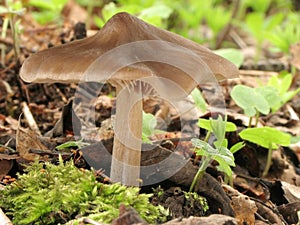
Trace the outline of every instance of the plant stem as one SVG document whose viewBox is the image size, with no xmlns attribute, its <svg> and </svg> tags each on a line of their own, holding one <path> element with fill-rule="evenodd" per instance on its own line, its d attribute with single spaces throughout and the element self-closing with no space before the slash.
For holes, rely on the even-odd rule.
<svg viewBox="0 0 300 225">
<path fill-rule="evenodd" d="M 207 142 L 208 142 L 209 138 L 211 134 L 211 131 L 208 131 L 205 137 L 204 141 Z"/>
<path fill-rule="evenodd" d="M 9 22 L 8 18 L 4 18 L 2 27 L 1 38 L 5 38 L 7 33 L 7 30 Z M 5 61 L 6 48 L 5 44 L 1 44 L 1 63 L 4 67 Z"/>
<path fill-rule="evenodd" d="M 13 41 L 14 42 L 13 46 L 14 52 L 14 56 L 15 62 L 17 62 L 19 58 L 19 54 L 20 50 L 19 41 L 16 24 L 14 16 L 10 16 L 9 20 L 12 33 Z"/>
<path fill-rule="evenodd" d="M 193 191 L 195 186 L 197 182 L 198 181 L 202 179 L 202 177 L 204 174 L 206 170 L 206 168 L 207 168 L 211 158 L 209 157 L 205 157 L 203 156 L 201 161 L 202 161 L 201 165 L 198 170 L 195 176 L 194 177 L 194 178 L 190 187 L 189 192 L 192 192 Z"/>
<path fill-rule="evenodd" d="M 253 117 L 250 117 L 249 119 L 248 128 L 251 128 L 252 121 Z"/>
<path fill-rule="evenodd" d="M 267 160 L 265 168 L 263 172 L 262 177 L 265 177 L 267 175 L 271 165 L 272 155 L 273 150 L 272 147 L 272 143 L 270 143 L 269 146 Z"/>
<path fill-rule="evenodd" d="M 255 123 L 255 127 L 257 127 L 260 113 L 257 111 L 256 112 L 256 117 L 255 115 L 256 120 Z"/>
</svg>

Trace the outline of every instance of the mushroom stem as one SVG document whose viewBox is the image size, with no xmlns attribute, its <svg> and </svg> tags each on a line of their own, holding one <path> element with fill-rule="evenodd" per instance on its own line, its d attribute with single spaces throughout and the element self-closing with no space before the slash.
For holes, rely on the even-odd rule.
<svg viewBox="0 0 300 225">
<path fill-rule="evenodd" d="M 118 86 L 116 86 L 117 95 L 116 106 L 116 111 L 114 125 L 114 133 L 115 131 L 110 177 L 113 182 L 120 182 L 123 184 L 130 186 L 139 186 L 140 174 L 141 151 L 142 141 L 142 94 L 140 90 L 133 90 L 127 87 L 122 89 Z"/>
</svg>

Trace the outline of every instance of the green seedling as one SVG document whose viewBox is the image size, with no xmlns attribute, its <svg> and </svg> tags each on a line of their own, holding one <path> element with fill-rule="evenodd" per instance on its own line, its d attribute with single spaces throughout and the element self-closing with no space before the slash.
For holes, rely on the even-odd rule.
<svg viewBox="0 0 300 225">
<path fill-rule="evenodd" d="M 0 190 L 0 205 L 13 220 L 13 224 L 23 225 L 27 224 L 46 225 L 64 224 L 76 217 L 89 217 L 101 223 L 111 224 L 112 220 L 119 216 L 119 207 L 121 203 L 127 207 L 133 207 L 146 222 L 153 224 L 166 221 L 166 211 L 160 206 L 154 206 L 148 201 L 152 194 L 141 194 L 139 187 L 127 187 L 118 183 L 112 184 L 105 184 L 98 182 L 94 171 L 86 170 L 80 170 L 70 162 L 64 163 L 61 157 L 59 159 L 59 165 L 54 165 L 48 162 L 43 164 L 36 162 L 31 165 L 26 167 L 25 173 L 18 175 L 18 180 L 7 186 L 4 190 Z"/>
<path fill-rule="evenodd" d="M 28 5 L 36 8 L 40 11 L 33 11 L 32 13 L 33 17 L 37 22 L 41 24 L 45 24 L 51 22 L 59 21 L 61 20 L 61 16 L 60 14 L 63 8 L 69 0 L 49 0 L 45 1 L 37 0 L 29 0 Z"/>
<path fill-rule="evenodd" d="M 224 28 L 229 22 L 231 18 L 231 11 L 230 7 L 226 7 L 222 6 L 218 0 L 208 0 L 204 2 L 195 0 L 189 0 L 187 4 L 183 4 L 177 3 L 173 1 L 166 1 L 166 4 L 173 9 L 176 16 L 176 20 L 172 22 L 171 26 L 171 30 L 197 42 L 201 43 L 208 42 L 213 49 L 216 43 L 216 38 Z M 200 28 L 202 24 L 206 25 L 210 32 L 209 34 L 201 32 Z"/>
<path fill-rule="evenodd" d="M 257 124 L 260 113 L 265 114 L 269 114 L 270 110 L 270 106 L 268 102 L 262 94 L 254 88 L 249 87 L 244 85 L 235 85 L 230 94 L 231 96 L 238 106 L 242 108 L 246 116 L 250 117 L 249 124 L 248 126 L 250 127 L 252 122 L 252 118 L 256 115 L 256 126 Z"/>
<path fill-rule="evenodd" d="M 298 13 L 295 13 L 289 12 L 286 19 L 281 25 L 276 27 L 274 30 L 274 32 L 270 32 L 265 35 L 265 38 L 269 41 L 277 48 L 281 51 L 287 54 L 291 53 L 290 52 L 290 46 L 299 42 L 300 38 L 300 32 L 299 21 L 300 17 Z"/>
<path fill-rule="evenodd" d="M 112 2 L 105 5 L 102 10 L 102 18 L 96 17 L 94 19 L 95 24 L 99 27 L 102 27 L 111 17 L 117 13 L 122 12 L 127 12 L 131 14 L 136 15 L 143 20 L 151 24 L 162 28 L 166 28 L 166 21 L 171 14 L 172 13 L 172 9 L 166 5 L 159 1 L 155 1 L 145 1 L 139 3 L 135 2 L 127 3 L 129 2 L 120 1 L 118 5 Z"/>
<path fill-rule="evenodd" d="M 226 131 L 233 131 L 237 129 L 234 124 L 224 121 L 220 115 L 217 120 L 209 119 L 211 120 L 202 120 L 202 128 L 207 129 L 209 132 L 214 134 L 217 140 L 214 142 L 214 146 L 210 145 L 207 141 L 203 141 L 199 139 L 193 138 L 191 141 L 195 147 L 195 151 L 197 156 L 201 156 L 201 163 L 196 175 L 195 176 L 189 190 L 190 192 L 193 191 L 196 184 L 202 177 L 206 170 L 210 162 L 213 160 L 217 161 L 219 163 L 218 170 L 224 172 L 229 179 L 229 181 L 232 185 L 232 173 L 231 166 L 235 166 L 233 153 L 237 151 L 243 147 L 243 143 L 237 143 L 236 145 L 232 146 L 230 150 L 227 147 L 228 144 L 226 138 L 225 140 L 225 135 Z M 228 123 L 230 128 L 226 128 Z"/>
<path fill-rule="evenodd" d="M 19 58 L 20 51 L 19 36 L 21 32 L 20 28 L 19 26 L 21 21 L 18 17 L 22 16 L 25 11 L 25 7 L 24 9 L 21 1 L 16 1 L 6 0 L 5 5 L 7 6 L 0 6 L 0 16 L 4 16 L 3 24 L 2 25 L 1 38 L 6 38 L 8 26 L 10 26 L 12 35 L 14 52 L 15 62 L 16 60 L 16 63 Z M 6 49 L 5 45 L 1 45 L 1 62 L 3 66 L 5 62 L 5 60 Z"/>
<path fill-rule="evenodd" d="M 198 121 L 198 125 L 199 127 L 208 131 L 204 140 L 206 142 L 207 142 L 212 132 L 220 134 L 219 135 L 219 139 L 221 139 L 222 135 L 226 135 L 222 133 L 224 132 L 233 132 L 237 130 L 237 129 L 236 125 L 234 123 L 221 120 L 218 122 L 222 123 L 222 126 L 220 126 L 220 131 L 215 130 L 214 132 L 212 124 L 213 123 L 215 122 L 211 119 L 206 119 L 200 118 Z M 224 126 L 225 128 L 225 130 L 223 131 L 222 132 Z M 214 127 L 216 127 L 215 125 Z"/>
<path fill-rule="evenodd" d="M 155 129 L 157 125 L 157 121 L 155 116 L 153 114 L 149 113 L 147 113 L 143 112 L 143 116 L 142 131 L 142 140 L 144 143 L 148 143 L 150 144 L 153 142 L 148 138 L 155 134 L 159 133 L 163 133 L 163 131 L 161 130 Z"/>
<path fill-rule="evenodd" d="M 269 104 L 271 108 L 272 112 L 276 112 L 278 110 L 286 103 L 291 100 L 294 96 L 300 92 L 300 88 L 295 89 L 297 90 L 289 91 L 289 90 L 292 83 L 292 75 L 289 73 L 281 73 L 280 75 L 276 76 L 272 76 L 269 80 L 266 86 L 264 86 L 256 88 L 257 92 L 259 92 L 266 99 Z"/>
<path fill-rule="evenodd" d="M 254 128 L 248 128 L 239 133 L 240 137 L 244 140 L 254 143 L 268 149 L 268 151 L 267 162 L 264 170 L 262 175 L 264 178 L 267 174 L 271 165 L 271 163 L 272 151 L 278 149 L 279 145 L 283 146 L 287 146 L 291 143 L 291 139 L 290 135 L 273 128 L 265 126 L 266 127 Z"/>
<path fill-rule="evenodd" d="M 261 53 L 263 41 L 265 40 L 265 36 L 267 33 L 274 32 L 274 29 L 280 25 L 284 18 L 284 14 L 282 13 L 277 13 L 273 15 L 267 17 L 266 18 L 265 13 L 257 12 L 255 12 L 247 14 L 245 21 L 246 28 L 248 32 L 250 32 L 257 42 L 256 56 L 255 58 L 256 62 L 259 58 Z"/>
<path fill-rule="evenodd" d="M 255 1 L 249 0 L 243 0 L 242 2 L 241 0 L 240 12 L 241 10 L 244 15 L 247 10 L 247 9 L 251 8 L 254 12 L 259 12 L 265 14 L 266 14 L 268 9 L 270 8 L 270 3 L 271 5 L 272 0 L 259 0 Z"/>
</svg>

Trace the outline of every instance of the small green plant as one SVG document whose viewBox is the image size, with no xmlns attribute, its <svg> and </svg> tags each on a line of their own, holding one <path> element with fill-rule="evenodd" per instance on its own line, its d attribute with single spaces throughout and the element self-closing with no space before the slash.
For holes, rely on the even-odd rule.
<svg viewBox="0 0 300 225">
<path fill-rule="evenodd" d="M 34 7 L 38 9 L 38 11 L 32 11 L 32 14 L 34 18 L 37 22 L 41 24 L 45 24 L 50 22 L 54 22 L 61 21 L 61 16 L 60 14 L 63 8 L 67 2 L 69 0 L 49 0 L 45 1 L 37 0 L 29 0 L 28 5 Z"/>
<path fill-rule="evenodd" d="M 127 207 L 131 207 L 135 208 L 141 217 L 150 223 L 160 222 L 164 221 L 164 210 L 160 207 L 155 207 L 149 203 L 150 194 L 139 194 L 139 187 L 127 187 L 118 183 L 109 185 L 98 182 L 96 177 L 93 171 L 86 170 L 82 171 L 75 167 L 72 162 L 66 162 L 65 164 L 60 156 L 59 165 L 54 165 L 47 162 L 43 164 L 36 162 L 27 167 L 24 174 L 19 174 L 18 180 L 0 191 L 0 205 L 13 220 L 13 224 L 30 224 L 45 225 L 64 224 L 77 216 L 89 216 L 100 222 L 109 223 L 119 215 L 119 207 L 121 203 Z"/>
<path fill-rule="evenodd" d="M 155 134 L 164 132 L 161 130 L 155 129 L 156 125 L 157 127 L 157 122 L 156 118 L 153 114 L 149 113 L 147 113 L 143 112 L 143 116 L 142 131 L 142 140 L 144 143 L 148 143 L 150 144 L 152 143 L 150 139 L 148 138 Z"/>
<path fill-rule="evenodd" d="M 151 0 L 143 1 L 138 3 L 135 1 L 129 1 L 121 0 L 117 2 L 120 4 L 115 4 L 113 1 L 105 5 L 102 10 L 102 18 L 96 17 L 94 19 L 95 24 L 99 27 L 102 27 L 111 17 L 117 13 L 122 12 L 127 12 L 131 14 L 136 15 L 140 18 L 149 23 L 159 27 L 166 28 L 166 22 L 167 18 L 171 15 L 172 9 L 160 1 L 155 0 Z"/>
<path fill-rule="evenodd" d="M 269 41 L 278 49 L 283 52 L 287 54 L 289 54 L 290 50 L 290 46 L 299 42 L 300 38 L 300 28 L 298 24 L 300 17 L 298 13 L 295 13 L 289 12 L 284 22 L 275 28 L 273 32 L 270 32 L 265 35 L 265 38 Z"/>
<path fill-rule="evenodd" d="M 243 147 L 243 143 L 240 142 L 231 147 L 229 151 L 228 146 L 227 139 L 225 139 L 225 135 L 226 131 L 236 131 L 236 126 L 232 123 L 224 121 L 220 115 L 216 120 L 211 119 L 209 120 L 203 120 L 199 121 L 200 127 L 209 130 L 204 141 L 194 138 L 191 141 L 195 147 L 195 151 L 197 156 L 201 156 L 200 166 L 197 173 L 194 178 L 189 190 L 190 192 L 193 191 L 196 184 L 202 177 L 210 162 L 213 160 L 217 161 L 219 163 L 218 170 L 224 172 L 229 179 L 229 181 L 232 185 L 232 171 L 230 166 L 235 166 L 233 153 L 234 153 Z M 215 135 L 216 139 L 214 146 L 210 145 L 207 141 L 212 133 Z"/>
<path fill-rule="evenodd" d="M 262 176 L 266 176 L 268 172 L 271 165 L 271 161 L 272 153 L 273 150 L 278 149 L 279 145 L 286 146 L 290 144 L 291 140 L 291 136 L 274 128 L 269 127 L 265 126 L 266 127 L 254 128 L 249 128 L 245 129 L 241 132 L 239 134 L 242 139 L 256 144 L 268 149 L 268 151 L 267 162 L 264 170 Z"/>
<path fill-rule="evenodd" d="M 169 1 L 165 1 L 166 4 L 173 9 L 176 20 L 171 22 L 171 30 L 197 42 L 202 43 L 209 43 L 211 48 L 215 48 L 216 41 L 217 37 L 224 28 L 229 22 L 231 18 L 231 9 L 228 5 L 224 6 L 221 1 L 217 0 L 209 0 L 205 1 L 189 0 L 186 5 L 179 2 Z M 201 32 L 201 27 L 205 24 L 209 31 L 207 32 Z"/>
<path fill-rule="evenodd" d="M 270 16 L 266 17 L 265 13 L 259 12 L 254 12 L 247 14 L 244 25 L 242 26 L 246 25 L 246 28 L 249 33 L 255 38 L 257 42 L 256 45 L 256 55 L 255 60 L 257 61 L 259 58 L 261 54 L 262 46 L 264 40 L 267 33 L 271 33 L 275 31 L 273 30 L 280 25 L 284 18 L 284 14 L 282 13 L 277 13 Z"/>
<path fill-rule="evenodd" d="M 283 72 L 277 76 L 272 76 L 269 80 L 266 86 L 262 86 L 255 89 L 266 99 L 269 104 L 271 108 L 272 112 L 276 112 L 278 110 L 286 103 L 291 100 L 294 96 L 300 92 L 300 88 L 295 89 L 297 90 L 289 91 L 289 90 L 292 83 L 292 79 L 293 79 L 291 74 L 286 72 Z"/>
<path fill-rule="evenodd" d="M 257 89 L 253 88 L 243 85 L 235 85 L 230 94 L 233 99 L 239 107 L 241 107 L 244 111 L 245 115 L 246 115 L 250 118 L 248 127 L 249 126 L 250 128 L 252 121 L 252 119 L 255 115 L 256 119 L 256 126 L 257 124 L 260 113 L 265 114 L 269 114 L 270 110 L 270 106 L 266 99 L 265 98 Z"/>
<path fill-rule="evenodd" d="M 25 7 L 24 9 L 22 3 L 23 2 L 19 1 L 6 0 L 5 2 L 5 6 L 0 6 L 0 16 L 4 16 L 3 24 L 2 27 L 1 38 L 6 38 L 8 26 L 10 26 L 12 35 L 14 52 L 15 61 L 16 63 L 19 58 L 20 51 L 19 36 L 21 32 L 21 31 L 19 26 L 21 21 L 19 17 L 23 15 L 25 11 Z M 3 43 L 3 45 L 1 45 L 1 62 L 3 66 L 5 62 L 6 47 Z"/>
<path fill-rule="evenodd" d="M 249 116 L 250 118 L 248 127 L 250 127 L 252 122 L 252 118 L 256 115 L 256 126 L 257 124 L 260 113 L 267 115 L 272 111 L 273 113 L 280 109 L 284 104 L 292 99 L 296 94 L 300 92 L 300 88 L 295 89 L 297 90 L 289 91 L 292 81 L 292 76 L 290 73 L 282 72 L 280 75 L 271 77 L 266 85 L 263 85 L 259 87 L 253 88 L 243 85 L 236 85 L 232 90 L 230 95 L 239 107 L 241 107 L 244 111 L 245 115 Z"/>
</svg>

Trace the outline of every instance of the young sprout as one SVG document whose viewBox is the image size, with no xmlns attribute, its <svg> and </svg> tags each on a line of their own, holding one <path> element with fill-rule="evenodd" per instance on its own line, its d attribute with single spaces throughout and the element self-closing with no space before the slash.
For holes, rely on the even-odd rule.
<svg viewBox="0 0 300 225">
<path fill-rule="evenodd" d="M 272 153 L 272 151 L 278 149 L 279 145 L 286 146 L 290 145 L 291 140 L 291 136 L 286 133 L 280 131 L 274 128 L 269 127 L 265 126 L 266 127 L 254 128 L 248 128 L 239 133 L 240 137 L 243 139 L 261 146 L 267 149 L 268 149 L 267 163 L 263 172 L 262 177 L 265 177 L 267 174 L 271 165 Z"/>
<path fill-rule="evenodd" d="M 258 118 L 261 112 L 263 114 L 267 114 L 270 112 L 270 108 L 269 104 L 262 94 L 261 94 L 254 88 L 249 87 L 244 85 L 235 85 L 230 94 L 233 99 L 239 107 L 241 107 L 244 111 L 245 115 L 249 116 L 249 123 L 248 127 L 251 127 L 252 121 L 252 119 L 255 115 L 256 119 L 256 126 L 258 122 Z"/>
<path fill-rule="evenodd" d="M 201 161 L 200 166 L 197 173 L 194 178 L 189 191 L 193 191 L 196 184 L 201 179 L 207 168 L 210 162 L 214 160 L 219 163 L 218 170 L 224 172 L 229 180 L 229 184 L 233 185 L 232 175 L 232 171 L 230 166 L 235 166 L 233 153 L 234 153 L 241 149 L 244 145 L 241 141 L 231 147 L 230 149 L 226 148 L 228 147 L 227 139 L 225 139 L 225 132 L 232 132 L 237 129 L 234 123 L 224 121 L 220 115 L 217 119 L 209 119 L 211 120 L 200 119 L 198 125 L 202 128 L 207 130 L 208 132 L 204 141 L 194 138 L 191 141 L 195 148 L 197 156 L 201 156 Z M 217 140 L 211 145 L 208 143 L 209 135 L 214 134 Z"/>
<path fill-rule="evenodd" d="M 238 70 L 233 64 L 202 46 L 173 33 L 158 28 L 148 24 L 134 16 L 124 12 L 114 15 L 96 35 L 91 37 L 42 51 L 30 56 L 24 63 L 20 72 L 21 78 L 27 82 L 62 82 L 66 83 L 77 82 L 108 82 L 116 88 L 117 98 L 114 130 L 115 134 L 110 175 L 113 182 L 120 182 L 127 185 L 139 185 L 142 137 L 142 100 L 144 96 L 157 95 L 169 101 L 177 101 L 186 97 L 198 84 L 208 82 L 216 82 L 223 79 L 234 78 L 238 77 Z"/>
</svg>

